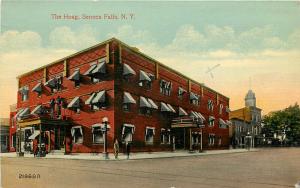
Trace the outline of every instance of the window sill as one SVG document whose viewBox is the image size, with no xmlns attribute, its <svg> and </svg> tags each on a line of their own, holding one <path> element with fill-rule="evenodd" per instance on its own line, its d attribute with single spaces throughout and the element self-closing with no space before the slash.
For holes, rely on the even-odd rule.
<svg viewBox="0 0 300 188">
<path fill-rule="evenodd" d="M 153 145 L 153 142 L 145 142 L 146 145 Z"/>
</svg>

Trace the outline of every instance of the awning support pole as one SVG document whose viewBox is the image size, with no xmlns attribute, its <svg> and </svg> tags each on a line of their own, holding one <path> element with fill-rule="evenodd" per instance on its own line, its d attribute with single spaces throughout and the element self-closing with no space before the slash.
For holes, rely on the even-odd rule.
<svg viewBox="0 0 300 188">
<path fill-rule="evenodd" d="M 190 127 L 189 129 L 189 133 L 190 141 L 189 146 L 190 144 L 189 150 L 192 151 L 193 150 L 192 145 L 192 131 Z"/>
</svg>

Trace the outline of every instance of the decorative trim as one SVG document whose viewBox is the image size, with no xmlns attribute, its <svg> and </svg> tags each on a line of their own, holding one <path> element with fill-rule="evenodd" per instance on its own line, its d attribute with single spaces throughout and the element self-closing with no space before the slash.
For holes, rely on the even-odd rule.
<svg viewBox="0 0 300 188">
<path fill-rule="evenodd" d="M 158 62 L 155 62 L 155 78 L 158 79 L 159 77 L 159 66 Z"/>
<path fill-rule="evenodd" d="M 45 67 L 43 71 L 43 80 L 45 84 L 47 81 L 47 68 Z"/>
<path fill-rule="evenodd" d="M 191 81 L 192 80 L 188 79 L 188 91 L 190 94 L 191 90 Z"/>
<path fill-rule="evenodd" d="M 106 45 L 106 63 L 110 63 L 110 52 L 109 47 L 110 47 L 108 42 Z"/>
<path fill-rule="evenodd" d="M 64 61 L 64 70 L 63 75 L 64 77 L 68 77 L 68 66 L 66 58 Z"/>
</svg>

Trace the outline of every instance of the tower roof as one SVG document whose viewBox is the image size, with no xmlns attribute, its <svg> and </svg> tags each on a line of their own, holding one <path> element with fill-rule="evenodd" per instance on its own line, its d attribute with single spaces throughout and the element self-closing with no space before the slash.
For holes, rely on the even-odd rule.
<svg viewBox="0 0 300 188">
<path fill-rule="evenodd" d="M 250 89 L 246 95 L 245 99 L 255 99 L 256 97 L 255 98 L 255 93 Z"/>
</svg>

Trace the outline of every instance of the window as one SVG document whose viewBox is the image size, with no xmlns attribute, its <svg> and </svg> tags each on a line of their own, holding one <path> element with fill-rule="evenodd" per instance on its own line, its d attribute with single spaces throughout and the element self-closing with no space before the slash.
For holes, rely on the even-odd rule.
<svg viewBox="0 0 300 188">
<path fill-rule="evenodd" d="M 153 144 L 154 136 L 155 132 L 155 128 L 151 127 L 146 127 L 145 140 L 146 144 Z"/>
<path fill-rule="evenodd" d="M 145 115 L 151 115 L 152 114 L 152 110 L 150 108 L 144 107 L 140 107 L 139 112 L 140 114 Z"/>
<path fill-rule="evenodd" d="M 71 102 L 68 104 L 67 108 L 68 108 L 75 111 L 76 113 L 80 113 L 80 98 L 78 97 L 74 97 L 76 98 L 73 98 Z"/>
<path fill-rule="evenodd" d="M 212 127 L 213 127 L 215 122 L 215 118 L 213 116 L 209 116 L 209 126 Z"/>
<path fill-rule="evenodd" d="M 221 115 L 223 111 L 223 104 L 220 104 L 219 109 L 219 114 Z"/>
<path fill-rule="evenodd" d="M 141 87 L 145 88 L 146 89 L 151 89 L 153 78 L 154 80 L 154 76 L 153 74 L 144 72 L 145 71 L 140 70 L 139 81 L 138 85 Z"/>
<path fill-rule="evenodd" d="M 190 103 L 194 105 L 199 105 L 199 95 L 196 94 L 192 92 L 190 92 Z"/>
<path fill-rule="evenodd" d="M 199 135 L 195 133 L 192 133 L 192 145 L 198 145 L 199 143 Z"/>
<path fill-rule="evenodd" d="M 186 93 L 186 89 L 185 91 L 182 87 L 179 87 L 178 90 L 178 98 L 182 100 L 185 93 Z"/>
<path fill-rule="evenodd" d="M 57 78 L 56 76 L 56 89 L 55 87 L 54 92 L 61 91 L 62 90 L 62 86 L 63 78 L 62 76 L 58 76 Z"/>
<path fill-rule="evenodd" d="M 214 108 L 214 105 L 212 100 L 208 100 L 208 110 L 212 112 Z"/>
<path fill-rule="evenodd" d="M 83 134 L 82 127 L 80 126 L 75 126 L 77 127 L 72 127 L 71 132 L 73 140 L 73 141 L 75 144 L 79 144 L 83 143 Z"/>
<path fill-rule="evenodd" d="M 69 80 L 74 81 L 74 86 L 76 87 L 80 87 L 80 78 L 81 78 L 80 74 L 80 70 L 78 68 L 76 69 L 75 69 L 72 75 L 68 77 Z"/>
<path fill-rule="evenodd" d="M 96 92 L 91 94 L 90 96 L 85 102 L 86 105 L 90 105 L 91 109 L 94 110 L 99 110 L 100 108 L 104 108 L 108 106 L 108 100 L 106 98 L 106 91 L 104 90 L 102 91 Z"/>
<path fill-rule="evenodd" d="M 218 145 L 221 146 L 222 144 L 222 139 L 220 135 L 218 138 Z"/>
<path fill-rule="evenodd" d="M 41 97 L 42 93 L 42 84 L 40 80 L 37 84 L 38 85 L 35 85 L 31 91 L 36 92 L 38 95 L 38 97 Z"/>
<path fill-rule="evenodd" d="M 135 75 L 136 75 L 136 73 L 129 65 L 124 63 L 123 66 L 123 78 L 125 81 L 130 82 L 131 78 Z"/>
<path fill-rule="evenodd" d="M 23 101 L 27 101 L 29 97 L 29 93 L 28 90 L 29 92 L 29 87 L 27 86 L 23 86 L 23 87 L 19 89 L 21 90 L 19 90 L 21 94 L 21 100 Z"/>
<path fill-rule="evenodd" d="M 123 141 L 128 142 L 132 142 L 133 138 L 134 129 L 135 129 L 134 125 L 130 124 L 124 124 L 122 130 L 122 137 Z"/>
<path fill-rule="evenodd" d="M 213 134 L 209 134 L 208 139 L 208 145 L 210 146 L 214 146 L 215 140 L 215 135 Z"/>
<path fill-rule="evenodd" d="M 93 143 L 95 144 L 99 144 L 104 143 L 103 133 L 100 126 L 96 126 L 98 127 L 92 127 L 93 139 Z"/>
<path fill-rule="evenodd" d="M 170 144 L 171 142 L 171 136 L 169 128 L 168 130 L 162 129 L 161 128 L 160 141 L 161 139 L 161 144 Z"/>
<path fill-rule="evenodd" d="M 170 96 L 171 94 L 172 87 L 172 83 L 164 80 L 160 80 L 160 93 L 162 93 L 164 95 Z"/>
<path fill-rule="evenodd" d="M 134 98 L 132 97 L 130 93 L 126 92 L 124 92 L 123 97 L 123 111 L 129 112 L 130 110 L 131 112 L 131 106 L 132 104 L 136 104 L 136 102 Z"/>
</svg>

